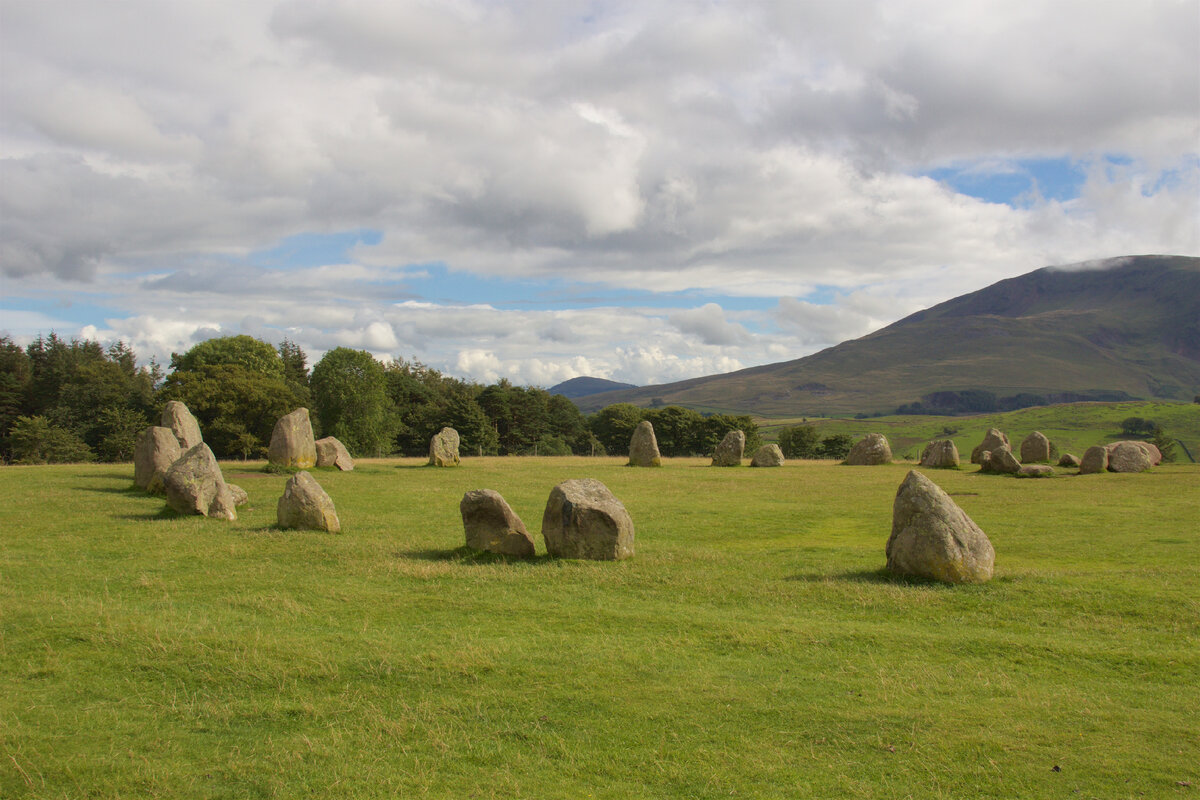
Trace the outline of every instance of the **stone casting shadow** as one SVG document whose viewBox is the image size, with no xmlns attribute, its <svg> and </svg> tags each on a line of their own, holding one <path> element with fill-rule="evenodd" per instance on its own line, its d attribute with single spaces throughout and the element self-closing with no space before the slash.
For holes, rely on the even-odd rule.
<svg viewBox="0 0 1200 800">
<path fill-rule="evenodd" d="M 896 585 L 944 585 L 935 580 L 915 577 L 899 576 L 892 574 L 883 567 L 873 570 L 857 570 L 842 572 L 818 573 L 807 573 L 791 576 L 787 580 L 811 583 L 838 582 L 883 584 Z"/>
<path fill-rule="evenodd" d="M 481 551 L 476 551 L 464 546 L 453 549 L 429 549 L 400 552 L 395 555 L 416 560 L 452 562 L 467 564 L 489 564 L 493 563 L 510 564 L 542 564 L 556 561 L 547 554 L 540 554 L 527 558 L 497 554 Z"/>
</svg>

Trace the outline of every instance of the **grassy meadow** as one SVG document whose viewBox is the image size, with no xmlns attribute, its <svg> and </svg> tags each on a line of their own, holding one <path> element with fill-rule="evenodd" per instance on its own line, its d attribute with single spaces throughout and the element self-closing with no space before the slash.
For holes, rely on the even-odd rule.
<svg viewBox="0 0 1200 800">
<path fill-rule="evenodd" d="M 986 585 L 955 587 L 894 581 L 882 573 L 893 496 L 910 466 L 846 467 L 827 462 L 790 462 L 780 469 L 709 468 L 706 460 L 670 459 L 661 469 L 631 469 L 615 458 L 470 458 L 459 469 L 425 469 L 418 460 L 362 461 L 353 473 L 314 472 L 338 506 L 342 535 L 275 530 L 275 509 L 286 476 L 265 474 L 260 463 L 224 463 L 226 478 L 248 490 L 250 502 L 234 523 L 176 516 L 132 486 L 131 465 L 0 467 L 0 796 L 7 798 L 253 797 L 468 798 L 1075 798 L 1190 797 L 1200 785 L 1200 466 L 1166 464 L 1146 473 L 1020 480 L 963 470 L 928 472 L 988 534 L 997 550 L 995 578 Z M 504 496 L 536 536 L 549 489 L 575 476 L 600 478 L 625 503 L 636 525 L 636 555 L 626 562 L 510 561 L 465 553 L 458 503 L 465 490 L 492 487 Z"/>
</svg>

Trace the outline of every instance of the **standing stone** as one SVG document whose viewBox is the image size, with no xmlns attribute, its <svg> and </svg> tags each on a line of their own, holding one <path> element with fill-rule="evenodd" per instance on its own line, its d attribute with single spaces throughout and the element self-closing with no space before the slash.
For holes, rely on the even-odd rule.
<svg viewBox="0 0 1200 800">
<path fill-rule="evenodd" d="M 892 574 L 929 578 L 949 583 L 984 582 L 992 578 L 995 556 L 993 547 L 985 534 L 940 487 L 919 472 L 910 471 L 898 490 L 894 503 L 892 531 L 886 546 L 887 568 Z"/>
<path fill-rule="evenodd" d="M 741 429 L 729 431 L 715 449 L 711 465 L 724 467 L 733 466 L 740 466 L 743 457 L 745 444 L 745 434 Z"/>
<path fill-rule="evenodd" d="M 355 468 L 353 461 L 347 449 L 336 437 L 328 436 L 315 442 L 316 456 L 316 467 L 335 467 L 341 471 L 351 471 Z"/>
<path fill-rule="evenodd" d="M 955 443 L 951 439 L 931 441 L 925 448 L 921 455 L 920 466 L 935 468 L 957 469 L 960 464 L 960 458 Z"/>
<path fill-rule="evenodd" d="M 447 467 L 457 466 L 461 464 L 459 451 L 460 439 L 459 434 L 454 428 L 445 427 L 432 438 L 430 444 L 428 466 Z"/>
<path fill-rule="evenodd" d="M 1140 470 L 1114 470 L 1112 467 L 1112 457 L 1117 448 L 1122 445 L 1131 445 L 1143 450 L 1149 460 L 1151 466 L 1156 466 L 1161 462 L 1162 458 L 1161 452 L 1157 446 L 1152 443 L 1138 440 L 1129 440 L 1125 441 L 1112 443 L 1106 446 L 1109 456 L 1109 471 L 1142 471 Z"/>
<path fill-rule="evenodd" d="M 661 466 L 661 457 L 652 423 L 648 420 L 643 420 L 637 426 L 631 438 L 629 449 L 629 459 L 628 466 L 643 467 L 656 467 Z"/>
<path fill-rule="evenodd" d="M 139 434 L 135 447 L 134 458 L 134 479 L 137 486 L 153 494 L 162 494 L 165 490 L 165 473 L 181 454 L 179 442 L 171 428 L 151 425 Z"/>
<path fill-rule="evenodd" d="M 1064 453 L 1058 461 L 1057 465 L 1061 467 L 1076 468 L 1080 467 L 1080 458 L 1070 453 Z"/>
<path fill-rule="evenodd" d="M 1002 446 L 992 451 L 984 451 L 981 455 L 980 472 L 996 474 L 1017 474 L 1021 468 L 1020 463 L 1007 446 Z"/>
<path fill-rule="evenodd" d="M 316 447 L 308 410 L 302 407 L 280 418 L 274 427 L 268 452 L 268 462 L 273 465 L 294 468 L 307 469 L 316 466 Z"/>
<path fill-rule="evenodd" d="M 617 560 L 632 557 L 634 550 L 634 528 L 632 520 L 622 503 L 597 479 L 578 479 L 562 482 L 551 491 L 542 519 L 542 533 L 549 555 L 557 557 L 603 560 Z"/>
<path fill-rule="evenodd" d="M 1153 466 L 1155 462 L 1149 450 L 1140 442 L 1125 441 L 1115 443 L 1107 448 L 1108 452 L 1108 460 L 1107 469 L 1111 472 L 1126 473 L 1141 472 Z"/>
<path fill-rule="evenodd" d="M 202 442 L 183 453 L 169 468 L 164 479 L 165 493 L 168 504 L 177 511 L 184 514 L 195 514 L 232 521 L 236 519 L 235 507 L 236 502 L 225 481 L 215 457 L 207 445 Z"/>
<path fill-rule="evenodd" d="M 1106 471 L 1108 466 L 1108 450 L 1103 446 L 1098 445 L 1089 448 L 1084 454 L 1080 462 L 1079 471 L 1079 475 L 1102 473 Z"/>
<path fill-rule="evenodd" d="M 180 446 L 181 452 L 188 450 L 203 441 L 198 422 L 184 403 L 175 400 L 166 402 L 162 417 L 161 426 L 169 428 L 174 432 Z"/>
<path fill-rule="evenodd" d="M 784 464 L 784 456 L 780 447 L 774 443 L 768 443 L 761 446 L 754 455 L 751 461 L 750 467 L 778 467 Z"/>
<path fill-rule="evenodd" d="M 972 451 L 971 462 L 977 464 L 981 463 L 982 453 L 986 451 L 993 451 L 997 450 L 1001 447 L 1012 449 L 1008 438 L 1004 433 L 994 428 L 990 428 L 987 432 L 981 444 Z"/>
<path fill-rule="evenodd" d="M 1020 459 L 1022 463 L 1041 462 L 1048 462 L 1050 458 L 1050 441 L 1045 435 L 1038 431 L 1033 431 L 1020 444 Z"/>
<path fill-rule="evenodd" d="M 284 492 L 277 504 L 277 523 L 280 528 L 319 530 L 335 533 L 340 533 L 340 523 L 333 502 L 327 493 L 308 472 L 302 471 L 291 476 L 285 486 Z"/>
<path fill-rule="evenodd" d="M 856 466 L 889 464 L 892 460 L 892 452 L 887 439 L 883 434 L 875 433 L 870 433 L 853 446 L 844 463 Z"/>
<path fill-rule="evenodd" d="M 466 546 L 474 550 L 521 557 L 533 557 L 535 553 L 534 541 L 523 523 L 499 493 L 489 489 L 467 491 L 459 504 L 465 532 Z"/>
</svg>

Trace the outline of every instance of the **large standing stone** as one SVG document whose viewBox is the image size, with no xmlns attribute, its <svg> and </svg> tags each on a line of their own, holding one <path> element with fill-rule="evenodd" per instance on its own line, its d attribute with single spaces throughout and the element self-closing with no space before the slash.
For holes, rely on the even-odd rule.
<svg viewBox="0 0 1200 800">
<path fill-rule="evenodd" d="M 294 468 L 307 469 L 316 466 L 316 447 L 308 409 L 301 407 L 279 419 L 274 427 L 268 452 L 268 462 L 273 465 Z"/>
<path fill-rule="evenodd" d="M 972 451 L 971 462 L 977 464 L 981 463 L 982 453 L 986 451 L 994 451 L 1002 447 L 1012 449 L 1008 438 L 1004 433 L 994 428 L 990 428 L 987 432 L 982 442 Z"/>
<path fill-rule="evenodd" d="M 316 467 L 335 467 L 341 471 L 350 471 L 354 469 L 354 463 L 347 449 L 337 438 L 331 436 L 315 441 L 316 457 Z"/>
<path fill-rule="evenodd" d="M 171 428 L 151 425 L 139 434 L 135 447 L 134 456 L 134 479 L 137 486 L 153 494 L 162 494 L 165 490 L 165 473 L 181 454 L 179 442 Z"/>
<path fill-rule="evenodd" d="M 1108 448 L 1108 460 L 1107 469 L 1111 472 L 1126 473 L 1141 472 L 1155 465 L 1155 461 L 1152 455 L 1142 442 L 1123 441 L 1112 444 Z"/>
<path fill-rule="evenodd" d="M 340 523 L 333 502 L 327 493 L 308 472 L 302 471 L 292 476 L 286 483 L 284 491 L 277 504 L 277 525 L 282 528 L 317 530 L 340 533 Z"/>
<path fill-rule="evenodd" d="M 892 531 L 886 546 L 887 568 L 892 574 L 929 578 L 949 583 L 984 582 L 992 578 L 995 550 L 986 535 L 948 495 L 928 478 L 916 471 L 910 471 L 898 490 L 894 503 Z"/>
<path fill-rule="evenodd" d="M 184 403 L 175 400 L 166 402 L 162 417 L 161 426 L 169 428 L 174 432 L 180 446 L 181 452 L 188 450 L 203 441 L 198 422 Z"/>
<path fill-rule="evenodd" d="M 960 466 L 960 458 L 955 443 L 951 439 L 931 441 L 923 450 L 920 461 L 920 465 L 925 467 L 955 469 Z"/>
<path fill-rule="evenodd" d="M 1021 464 L 1007 446 L 1002 446 L 992 451 L 986 451 L 981 454 L 980 471 L 985 473 L 1002 474 L 1017 474 L 1021 469 Z"/>
<path fill-rule="evenodd" d="M 1038 431 L 1033 431 L 1020 444 L 1020 459 L 1022 463 L 1045 462 L 1050 461 L 1050 441 L 1045 435 Z"/>
<path fill-rule="evenodd" d="M 1109 454 L 1109 471 L 1131 471 L 1129 470 L 1112 470 L 1112 455 L 1118 446 L 1123 445 L 1133 445 L 1143 450 L 1146 454 L 1152 467 L 1158 465 L 1162 459 L 1162 454 L 1158 447 L 1152 443 L 1139 440 L 1127 440 L 1125 441 L 1112 443 L 1106 446 Z"/>
<path fill-rule="evenodd" d="M 168 504 L 178 512 L 232 520 L 236 519 L 235 507 L 236 502 L 224 479 L 216 459 L 207 445 L 202 442 L 184 452 L 171 466 L 164 477 L 165 493 Z"/>
<path fill-rule="evenodd" d="M 740 466 L 743 458 L 745 443 L 745 433 L 740 430 L 732 430 L 727 433 L 715 449 L 711 465 L 724 467 L 733 466 Z"/>
<path fill-rule="evenodd" d="M 489 489 L 467 491 L 460 503 L 460 511 L 463 522 L 467 547 L 476 550 L 521 557 L 532 557 L 535 553 L 534 541 L 523 523 L 499 493 Z"/>
<path fill-rule="evenodd" d="M 1080 461 L 1079 472 L 1080 475 L 1102 473 L 1106 471 L 1108 466 L 1108 451 L 1106 447 L 1097 445 L 1089 448 L 1084 454 Z"/>
<path fill-rule="evenodd" d="M 597 479 L 578 479 L 562 482 L 551 491 L 542 519 L 542 534 L 550 556 L 599 560 L 616 560 L 631 557 L 634 551 L 634 528 L 632 520 L 622 503 Z"/>
<path fill-rule="evenodd" d="M 781 449 L 778 444 L 772 443 L 768 443 L 763 445 L 757 450 L 752 458 L 750 465 L 752 467 L 778 467 L 783 465 L 785 460 Z"/>
<path fill-rule="evenodd" d="M 430 466 L 445 467 L 457 466 L 461 463 L 459 450 L 460 440 L 459 434 L 454 428 L 446 427 L 431 438 L 428 463 Z"/>
<path fill-rule="evenodd" d="M 652 423 L 646 419 L 638 424 L 631 438 L 629 449 L 629 466 L 642 467 L 656 467 L 661 466 L 661 457 Z"/>
<path fill-rule="evenodd" d="M 875 433 L 870 433 L 853 446 L 844 463 L 857 466 L 890 464 L 892 460 L 892 453 L 889 442 L 883 434 Z"/>
</svg>

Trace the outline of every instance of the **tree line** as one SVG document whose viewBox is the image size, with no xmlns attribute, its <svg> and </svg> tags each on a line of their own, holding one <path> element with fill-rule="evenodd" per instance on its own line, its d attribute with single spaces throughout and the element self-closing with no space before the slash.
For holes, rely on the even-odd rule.
<svg viewBox="0 0 1200 800">
<path fill-rule="evenodd" d="M 206 441 L 219 458 L 264 458 L 276 420 L 298 407 L 308 407 L 317 436 L 336 436 L 356 457 L 426 454 L 431 436 L 447 425 L 458 430 L 464 455 L 625 455 L 634 429 L 643 418 L 654 424 L 662 453 L 667 456 L 708 455 L 726 433 L 737 428 L 746 432 L 748 452 L 761 443 L 757 425 L 749 416 L 706 414 L 674 406 L 647 410 L 621 403 L 586 418 L 568 398 L 534 387 L 515 386 L 505 379 L 487 386 L 449 376 L 415 360 L 395 359 L 383 364 L 366 352 L 338 346 L 309 368 L 305 351 L 287 339 L 277 347 L 247 335 L 206 339 L 182 354 L 172 354 L 167 371 L 154 363 L 139 367 L 134 352 L 121 342 L 107 347 L 90 340 L 65 340 L 52 333 L 22 348 L 6 336 L 0 338 L 0 458 L 7 462 L 130 461 L 139 431 L 158 422 L 163 404 L 170 399 L 184 402 L 199 421 Z"/>
</svg>

